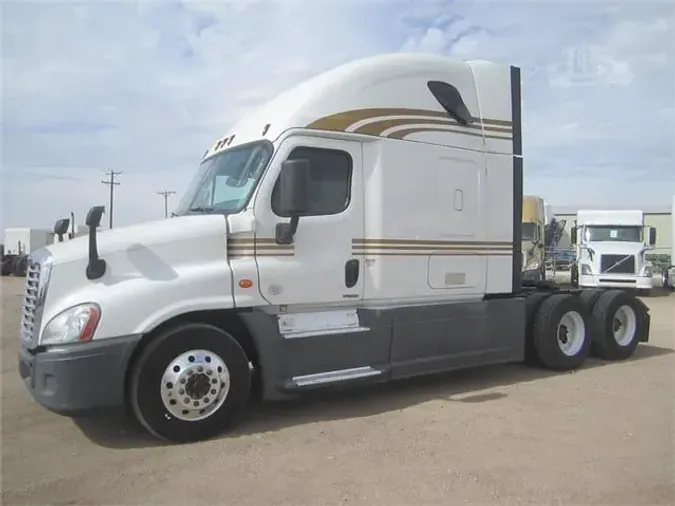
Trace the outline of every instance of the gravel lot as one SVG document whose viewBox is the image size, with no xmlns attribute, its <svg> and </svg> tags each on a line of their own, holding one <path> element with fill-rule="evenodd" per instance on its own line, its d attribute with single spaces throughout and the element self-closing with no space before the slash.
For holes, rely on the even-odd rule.
<svg viewBox="0 0 675 506">
<path fill-rule="evenodd" d="M 252 406 L 250 414 L 235 432 L 209 442 L 182 446 L 163 446 L 149 438 L 132 423 L 120 420 L 74 421 L 48 412 L 34 403 L 19 379 L 16 362 L 18 316 L 23 279 L 3 278 L 2 284 L 2 504 L 224 504 L 241 506 L 271 504 L 315 505 L 324 504 L 402 505 L 407 504 L 508 504 L 521 505 L 576 504 L 675 505 L 675 296 L 650 297 L 652 336 L 650 344 L 640 346 L 632 360 L 613 364 L 591 360 L 582 370 L 569 374 L 553 374 L 517 365 L 490 367 L 370 389 L 351 391 L 291 403 Z"/>
</svg>

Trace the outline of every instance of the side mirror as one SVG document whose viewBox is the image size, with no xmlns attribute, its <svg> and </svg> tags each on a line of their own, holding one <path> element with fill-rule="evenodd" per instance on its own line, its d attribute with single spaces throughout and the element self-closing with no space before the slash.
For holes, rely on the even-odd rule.
<svg viewBox="0 0 675 506">
<path fill-rule="evenodd" d="M 64 218 L 65 219 L 60 219 L 55 222 L 53 229 L 53 233 L 58 236 L 59 242 L 63 242 L 63 235 L 67 233 L 69 228 L 70 223 L 70 219 Z"/>
<path fill-rule="evenodd" d="M 287 160 L 282 163 L 279 184 L 279 210 L 282 215 L 291 217 L 304 214 L 308 211 L 309 204 L 310 162 L 307 160 Z"/>
<path fill-rule="evenodd" d="M 97 228 L 100 224 L 103 215 L 105 211 L 105 206 L 94 206 L 88 212 L 85 220 L 85 224 L 90 228 Z"/>
<path fill-rule="evenodd" d="M 281 215 L 290 217 L 291 221 L 287 223 L 278 223 L 276 227 L 275 242 L 279 244 L 292 244 L 297 229 L 300 216 L 306 213 L 309 207 L 310 164 L 309 160 L 288 160 L 282 163 L 279 181 L 279 192 L 278 211 Z"/>
<path fill-rule="evenodd" d="M 572 245 L 576 245 L 578 237 L 577 236 L 577 228 L 575 227 L 573 228 L 572 228 L 570 232 L 571 242 Z"/>
<path fill-rule="evenodd" d="M 88 262 L 85 273 L 87 278 L 91 280 L 99 279 L 105 274 L 107 265 L 105 261 L 99 257 L 97 246 L 97 228 L 100 224 L 105 208 L 104 206 L 93 206 L 87 214 L 85 222 L 89 229 L 88 234 L 89 247 Z"/>
<path fill-rule="evenodd" d="M 651 246 L 655 246 L 657 239 L 657 231 L 655 227 L 649 227 L 649 245 Z"/>
</svg>

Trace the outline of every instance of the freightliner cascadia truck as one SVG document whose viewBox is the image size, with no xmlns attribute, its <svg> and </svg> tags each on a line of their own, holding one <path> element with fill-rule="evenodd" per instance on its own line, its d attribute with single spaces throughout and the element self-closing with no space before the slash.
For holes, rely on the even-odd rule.
<svg viewBox="0 0 675 506">
<path fill-rule="evenodd" d="M 94 206 L 87 216 L 88 236 L 43 248 L 31 255 L 21 322 L 20 373 L 36 402 L 65 416 L 125 406 L 152 435 L 179 443 L 206 439 L 231 427 L 252 394 L 278 401 L 312 389 L 376 383 L 485 364 L 527 361 L 561 372 L 579 368 L 591 352 L 608 360 L 626 359 L 649 334 L 650 317 L 644 303 L 621 290 L 580 291 L 521 284 L 522 171 L 520 69 L 506 65 L 415 54 L 393 54 L 354 61 L 302 83 L 243 119 L 207 150 L 194 177 L 170 219 L 96 232 L 105 208 Z"/>
</svg>

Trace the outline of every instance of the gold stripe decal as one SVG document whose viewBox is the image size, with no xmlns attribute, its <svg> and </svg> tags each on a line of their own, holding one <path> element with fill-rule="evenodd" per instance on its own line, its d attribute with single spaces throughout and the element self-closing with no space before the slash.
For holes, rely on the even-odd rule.
<svg viewBox="0 0 675 506">
<path fill-rule="evenodd" d="M 451 256 L 512 256 L 514 248 L 514 243 L 506 241 L 450 241 L 407 239 L 370 238 L 352 239 L 352 254 L 359 256 L 428 256 L 432 255 Z M 234 238 L 229 240 L 228 247 L 228 255 L 233 259 L 249 257 L 291 257 L 295 255 L 295 249 L 293 245 L 278 245 L 273 238 Z"/>
<path fill-rule="evenodd" d="M 504 241 L 447 241 L 425 240 L 393 239 L 353 239 L 352 244 L 352 253 L 356 255 L 379 256 L 428 256 L 432 255 L 451 256 L 509 256 L 513 254 L 514 243 Z"/>
<path fill-rule="evenodd" d="M 246 238 L 230 238 L 228 241 L 228 256 L 233 259 L 249 257 L 290 257 L 294 256 L 294 245 L 278 245 L 273 238 L 258 238 L 248 237 Z"/>
<path fill-rule="evenodd" d="M 392 108 L 367 108 L 347 111 L 323 117 L 308 124 L 306 128 L 312 129 L 359 133 L 365 135 L 379 136 L 387 138 L 402 139 L 414 133 L 429 132 L 442 132 L 511 141 L 512 137 L 512 121 L 473 117 L 475 124 L 461 125 L 443 111 L 420 109 Z"/>
</svg>

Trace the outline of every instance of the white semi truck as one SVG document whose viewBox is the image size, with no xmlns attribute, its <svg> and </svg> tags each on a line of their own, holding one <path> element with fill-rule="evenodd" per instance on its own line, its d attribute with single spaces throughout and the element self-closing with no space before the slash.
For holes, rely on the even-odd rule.
<svg viewBox="0 0 675 506">
<path fill-rule="evenodd" d="M 576 263 L 571 270 L 572 284 L 584 288 L 621 288 L 637 290 L 645 294 L 652 289 L 652 265 L 646 258 L 646 252 L 656 244 L 656 228 L 645 226 L 643 213 L 639 210 L 581 210 L 577 213 L 575 226 L 572 232 L 572 241 L 576 248 Z"/>
<path fill-rule="evenodd" d="M 355 61 L 313 78 L 276 98 L 236 125 L 207 151 L 173 218 L 97 233 L 104 207 L 92 207 L 86 219 L 90 235 L 44 248 L 31 256 L 21 327 L 20 373 L 36 402 L 65 415 L 125 405 L 152 435 L 175 441 L 193 441 L 211 437 L 231 424 L 254 390 L 265 399 L 283 399 L 313 388 L 374 383 L 478 365 L 529 360 L 562 372 L 580 367 L 591 351 L 608 360 L 626 359 L 649 334 L 649 309 L 633 295 L 617 290 L 583 292 L 521 285 L 521 227 L 523 170 L 519 68 L 504 65 L 415 54 L 394 54 Z"/>
</svg>

